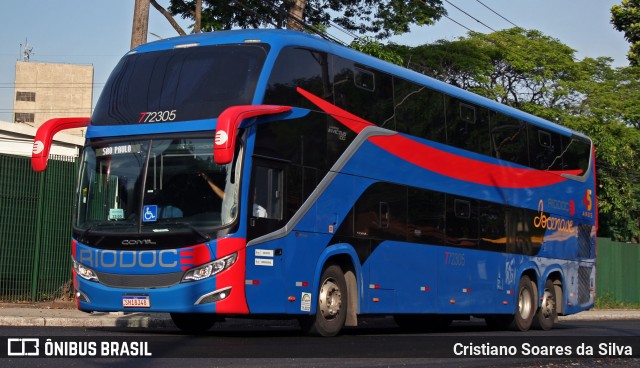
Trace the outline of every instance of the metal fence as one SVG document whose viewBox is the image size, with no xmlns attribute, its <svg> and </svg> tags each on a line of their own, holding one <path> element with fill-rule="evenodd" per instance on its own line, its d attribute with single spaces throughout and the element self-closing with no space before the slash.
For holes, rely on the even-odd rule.
<svg viewBox="0 0 640 368">
<path fill-rule="evenodd" d="M 73 157 L 60 156 L 52 157 L 45 172 L 37 173 L 31 170 L 30 158 L 0 154 L 0 301 L 41 301 L 68 297 L 71 292 L 71 269 L 70 250 L 72 203 L 77 170 L 77 164 Z"/>
<path fill-rule="evenodd" d="M 616 301 L 635 304 L 640 303 L 640 245 L 634 244 L 614 242 L 609 239 L 598 237 L 596 279 L 596 292 L 599 297 L 607 296 L 609 298 Z"/>
</svg>

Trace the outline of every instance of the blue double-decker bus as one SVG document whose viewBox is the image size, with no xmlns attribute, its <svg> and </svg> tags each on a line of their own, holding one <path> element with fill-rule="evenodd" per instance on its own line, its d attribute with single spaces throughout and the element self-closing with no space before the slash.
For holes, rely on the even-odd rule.
<svg viewBox="0 0 640 368">
<path fill-rule="evenodd" d="M 37 171 L 45 168 L 52 134 L 68 127 L 88 126 L 79 175 L 73 220 L 72 261 L 77 308 L 84 311 L 136 311 L 169 312 L 179 329 L 203 332 L 225 316 L 296 317 L 305 331 L 320 336 L 337 335 L 344 326 L 356 326 L 362 315 L 392 315 L 400 326 L 429 329 L 471 316 L 484 318 L 491 327 L 520 329 L 551 329 L 558 316 L 580 312 L 594 306 L 596 213 L 594 150 L 588 136 L 408 70 L 309 35 L 283 30 L 242 30 L 193 35 L 144 44 L 126 54 L 109 77 L 91 118 L 55 119 L 43 125 L 35 139 L 33 165 Z"/>
</svg>

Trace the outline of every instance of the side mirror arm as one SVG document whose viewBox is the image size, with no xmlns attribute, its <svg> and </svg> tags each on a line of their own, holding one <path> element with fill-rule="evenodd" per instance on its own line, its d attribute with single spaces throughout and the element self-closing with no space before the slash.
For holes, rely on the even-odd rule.
<svg viewBox="0 0 640 368">
<path fill-rule="evenodd" d="M 34 138 L 31 163 L 33 171 L 41 172 L 45 170 L 48 162 L 48 159 L 54 135 L 60 131 L 69 129 L 87 127 L 90 122 L 90 118 L 86 117 L 77 117 L 75 118 L 59 118 L 51 119 L 47 121 L 39 127 Z"/>
</svg>

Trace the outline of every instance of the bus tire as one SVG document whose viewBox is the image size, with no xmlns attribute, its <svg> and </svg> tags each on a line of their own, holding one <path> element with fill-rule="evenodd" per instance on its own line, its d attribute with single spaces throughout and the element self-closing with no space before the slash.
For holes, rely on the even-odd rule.
<svg viewBox="0 0 640 368">
<path fill-rule="evenodd" d="M 537 309 L 537 294 L 535 285 L 527 275 L 523 275 L 519 282 L 517 292 L 517 307 L 516 312 L 510 325 L 510 329 L 518 331 L 526 331 L 531 328 Z"/>
<path fill-rule="evenodd" d="M 316 311 L 314 315 L 308 316 L 304 316 L 299 320 L 302 328 L 307 334 L 317 336 L 328 337 L 337 335 L 343 327 L 346 319 L 348 302 L 348 294 L 347 287 L 343 271 L 337 264 L 332 264 L 325 268 L 320 279 L 320 285 L 318 292 Z"/>
<path fill-rule="evenodd" d="M 547 279 L 545 283 L 544 290 L 542 291 L 541 302 L 533 321 L 533 329 L 549 330 L 552 328 L 554 323 L 557 318 L 557 313 L 555 289 L 555 285 L 551 279 Z"/>
<path fill-rule="evenodd" d="M 170 313 L 171 318 L 173 322 L 179 329 L 188 333 L 203 333 L 207 331 L 214 325 L 218 318 L 215 314 L 193 313 Z"/>
</svg>

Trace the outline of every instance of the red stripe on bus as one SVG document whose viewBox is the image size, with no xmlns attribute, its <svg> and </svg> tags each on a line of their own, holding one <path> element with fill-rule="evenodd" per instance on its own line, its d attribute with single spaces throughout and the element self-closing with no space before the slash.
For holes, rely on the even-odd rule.
<svg viewBox="0 0 640 368">
<path fill-rule="evenodd" d="M 386 151 L 404 160 L 422 168 L 448 177 L 472 183 L 503 188 L 536 188 L 556 184 L 566 180 L 561 174 L 580 175 L 582 170 L 558 171 L 543 171 L 525 168 L 514 168 L 502 165 L 489 163 L 453 154 L 415 141 L 399 134 L 389 136 L 376 136 L 369 138 L 369 141 Z M 368 126 L 376 125 L 338 107 L 333 104 L 298 87 L 297 91 L 314 104 L 353 131 L 358 134 Z"/>
<path fill-rule="evenodd" d="M 397 134 L 392 136 L 374 136 L 369 139 L 372 143 L 406 161 L 425 169 L 451 178 L 482 185 L 516 189 L 541 187 L 556 184 L 567 180 L 560 174 L 569 174 L 576 175 L 580 174 L 582 170 L 560 171 L 542 171 L 524 168 L 515 168 L 502 165 L 489 163 L 456 155 L 427 145 L 422 144 L 401 135 Z"/>
</svg>

